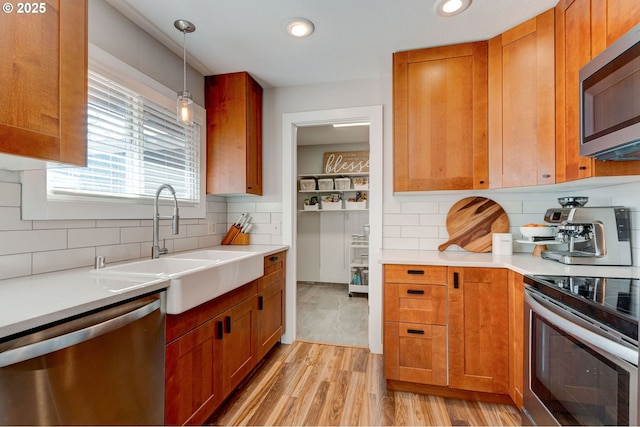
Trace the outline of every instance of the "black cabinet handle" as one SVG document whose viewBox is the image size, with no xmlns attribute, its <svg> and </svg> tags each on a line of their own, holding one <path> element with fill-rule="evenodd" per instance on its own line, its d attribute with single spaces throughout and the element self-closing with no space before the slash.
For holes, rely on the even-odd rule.
<svg viewBox="0 0 640 427">
<path fill-rule="evenodd" d="M 259 310 L 263 310 L 264 308 L 264 298 L 263 296 L 259 296 L 258 299 L 258 308 Z"/>
<path fill-rule="evenodd" d="M 585 170 L 588 168 L 585 166 L 581 166 L 580 165 L 579 170 Z"/>
<path fill-rule="evenodd" d="M 231 333 L 231 316 L 226 316 L 225 319 L 225 331 L 227 334 Z"/>
<path fill-rule="evenodd" d="M 458 289 L 459 287 L 459 274 L 458 272 L 454 272 L 453 279 L 454 277 L 454 289 Z"/>
<path fill-rule="evenodd" d="M 223 322 L 219 321 L 216 323 L 217 329 L 217 338 L 219 339 L 223 339 Z"/>
<path fill-rule="evenodd" d="M 268 259 L 272 262 L 274 262 L 278 260 L 280 258 L 277 256 L 272 256 Z"/>
<path fill-rule="evenodd" d="M 407 274 L 414 275 L 424 275 L 424 270 L 407 270 Z"/>
<path fill-rule="evenodd" d="M 411 329 L 407 329 L 407 333 L 411 334 L 415 334 L 424 335 L 425 332 L 423 330 Z"/>
<path fill-rule="evenodd" d="M 420 295 L 424 295 L 424 290 L 408 289 L 407 292 L 409 294 Z"/>
</svg>

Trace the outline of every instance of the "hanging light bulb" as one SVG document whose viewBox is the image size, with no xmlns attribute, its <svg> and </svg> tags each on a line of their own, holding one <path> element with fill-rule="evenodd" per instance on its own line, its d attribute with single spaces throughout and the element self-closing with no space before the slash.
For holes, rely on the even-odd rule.
<svg viewBox="0 0 640 427">
<path fill-rule="evenodd" d="M 183 92 L 178 92 L 177 101 L 177 117 L 179 121 L 189 125 L 193 123 L 192 105 L 193 101 L 191 94 L 186 87 L 186 34 L 191 33 L 195 31 L 195 25 L 188 21 L 184 20 L 176 20 L 173 25 L 183 33 Z"/>
</svg>

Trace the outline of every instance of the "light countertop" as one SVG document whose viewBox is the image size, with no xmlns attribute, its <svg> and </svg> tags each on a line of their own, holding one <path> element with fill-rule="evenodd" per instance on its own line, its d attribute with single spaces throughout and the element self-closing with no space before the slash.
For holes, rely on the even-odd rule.
<svg viewBox="0 0 640 427">
<path fill-rule="evenodd" d="M 543 259 L 538 256 L 534 256 L 529 253 L 515 253 L 511 255 L 495 255 L 491 253 L 476 253 L 464 251 L 444 251 L 446 252 L 411 250 L 397 250 L 383 249 L 380 254 L 380 264 L 402 264 L 468 267 L 506 268 L 521 274 L 552 275 L 572 275 L 640 278 L 640 268 L 634 267 L 566 265 L 555 261 Z"/>
<path fill-rule="evenodd" d="M 18 333 L 129 299 L 165 289 L 171 284 L 168 279 L 154 279 L 136 278 L 128 279 L 100 276 L 90 274 L 91 267 L 76 269 L 10 279 L 0 280 L 0 339 Z M 209 249 L 256 252 L 266 256 L 287 249 L 287 246 L 277 245 L 234 245 L 203 248 L 197 250 Z M 123 263 L 135 262 L 140 260 L 128 260 Z M 179 254 L 173 252 L 170 256 Z"/>
</svg>

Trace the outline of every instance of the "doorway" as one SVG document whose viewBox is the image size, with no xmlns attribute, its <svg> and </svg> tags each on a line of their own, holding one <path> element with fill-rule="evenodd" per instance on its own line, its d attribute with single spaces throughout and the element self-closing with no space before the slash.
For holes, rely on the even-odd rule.
<svg viewBox="0 0 640 427">
<path fill-rule="evenodd" d="M 368 347 L 368 283 L 361 283 L 368 278 L 368 250 L 367 246 L 369 223 L 368 197 L 369 185 L 369 122 L 359 122 L 298 127 L 296 140 L 297 152 L 297 232 L 296 236 L 297 258 L 297 305 L 297 338 L 301 340 L 331 344 Z"/>
<path fill-rule="evenodd" d="M 382 246 L 382 162 L 383 142 L 382 123 L 383 119 L 382 106 L 370 106 L 283 114 L 283 172 L 282 176 L 283 194 L 283 229 L 282 227 L 283 243 L 289 246 L 287 257 L 286 314 L 286 331 L 282 341 L 287 344 L 296 341 L 297 309 L 297 273 L 298 243 L 297 238 L 298 222 L 297 203 L 298 169 L 297 162 L 298 158 L 297 133 L 303 127 L 318 126 L 336 123 L 369 122 L 370 167 L 369 180 L 370 189 L 369 194 L 369 262 L 371 266 L 369 270 L 368 319 L 368 348 L 375 353 L 382 353 L 382 269 L 379 263 L 379 252 Z"/>
</svg>

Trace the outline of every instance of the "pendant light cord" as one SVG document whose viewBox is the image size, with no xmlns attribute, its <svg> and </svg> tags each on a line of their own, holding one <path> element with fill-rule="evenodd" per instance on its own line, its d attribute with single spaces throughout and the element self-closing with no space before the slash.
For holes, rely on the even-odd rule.
<svg viewBox="0 0 640 427">
<path fill-rule="evenodd" d="M 186 92 L 186 31 L 183 31 L 183 92 Z"/>
</svg>

